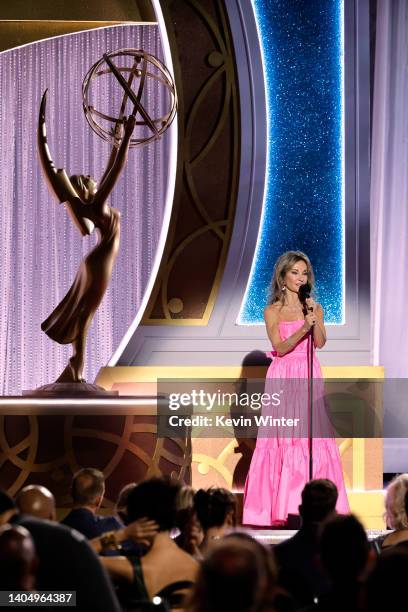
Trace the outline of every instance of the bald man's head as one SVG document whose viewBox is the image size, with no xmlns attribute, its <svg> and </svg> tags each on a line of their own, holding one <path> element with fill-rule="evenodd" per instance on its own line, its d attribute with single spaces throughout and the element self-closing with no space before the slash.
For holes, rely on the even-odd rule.
<svg viewBox="0 0 408 612">
<path fill-rule="evenodd" d="M 16 503 L 21 513 L 28 514 L 40 519 L 56 520 L 56 512 L 55 499 L 52 493 L 45 487 L 37 485 L 30 485 L 23 488 L 16 497 Z"/>
<path fill-rule="evenodd" d="M 74 475 L 72 482 L 72 495 L 75 506 L 79 507 L 84 506 L 96 508 L 101 504 L 105 489 L 105 480 L 102 472 L 94 468 L 83 468 Z"/>
<path fill-rule="evenodd" d="M 24 590 L 29 591 L 34 590 L 35 584 L 35 575 L 38 564 L 34 543 L 29 532 L 23 526 L 14 526 L 6 524 L 0 527 L 0 589 L 13 590 Z"/>
</svg>

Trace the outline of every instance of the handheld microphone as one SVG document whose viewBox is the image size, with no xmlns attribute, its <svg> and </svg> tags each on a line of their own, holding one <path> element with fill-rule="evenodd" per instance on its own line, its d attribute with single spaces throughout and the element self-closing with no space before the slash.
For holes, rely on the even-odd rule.
<svg viewBox="0 0 408 612">
<path fill-rule="evenodd" d="M 299 289 L 298 296 L 301 303 L 305 305 L 306 301 L 306 299 L 310 298 L 311 289 L 311 285 L 307 282 L 299 287 Z"/>
</svg>

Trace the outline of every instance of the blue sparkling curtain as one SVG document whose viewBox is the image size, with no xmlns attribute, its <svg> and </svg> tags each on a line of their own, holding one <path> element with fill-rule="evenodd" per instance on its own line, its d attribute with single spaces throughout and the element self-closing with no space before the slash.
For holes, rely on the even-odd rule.
<svg viewBox="0 0 408 612">
<path fill-rule="evenodd" d="M 268 132 L 268 154 L 266 184 L 263 215 L 251 273 L 238 322 L 242 324 L 263 324 L 263 310 L 267 300 L 267 290 L 276 260 L 282 252 L 289 250 L 303 250 L 311 259 L 316 278 L 317 296 L 324 309 L 326 321 L 332 324 L 344 323 L 344 234 L 343 101 L 343 0 L 253 0 L 262 50 L 267 94 Z"/>
</svg>

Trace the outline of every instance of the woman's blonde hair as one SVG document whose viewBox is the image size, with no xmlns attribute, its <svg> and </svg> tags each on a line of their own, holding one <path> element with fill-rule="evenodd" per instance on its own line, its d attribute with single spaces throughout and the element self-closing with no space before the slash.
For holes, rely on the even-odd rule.
<svg viewBox="0 0 408 612">
<path fill-rule="evenodd" d="M 408 492 L 408 474 L 404 473 L 394 478 L 388 486 L 386 495 L 385 504 L 387 525 L 393 529 L 398 530 L 408 528 L 408 518 L 405 507 L 405 497 Z"/>
<path fill-rule="evenodd" d="M 272 304 L 278 302 L 284 303 L 285 293 L 284 288 L 284 279 L 287 272 L 291 269 L 293 265 L 299 261 L 303 261 L 307 265 L 308 281 L 311 287 L 311 292 L 314 292 L 314 282 L 315 284 L 313 269 L 310 261 L 307 255 L 300 251 L 287 251 L 280 256 L 275 264 L 274 270 L 268 293 L 268 304 Z"/>
<path fill-rule="evenodd" d="M 192 486 L 185 485 L 180 488 L 176 502 L 178 511 L 193 508 L 194 504 L 194 498 L 196 491 Z"/>
</svg>

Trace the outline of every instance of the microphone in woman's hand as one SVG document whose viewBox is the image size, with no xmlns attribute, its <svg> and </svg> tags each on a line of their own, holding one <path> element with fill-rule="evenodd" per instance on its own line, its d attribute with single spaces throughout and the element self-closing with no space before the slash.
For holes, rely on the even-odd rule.
<svg viewBox="0 0 408 612">
<path fill-rule="evenodd" d="M 306 303 L 306 299 L 310 298 L 311 289 L 311 285 L 307 282 L 299 287 L 299 289 L 298 296 L 301 303 L 304 304 Z"/>
</svg>

